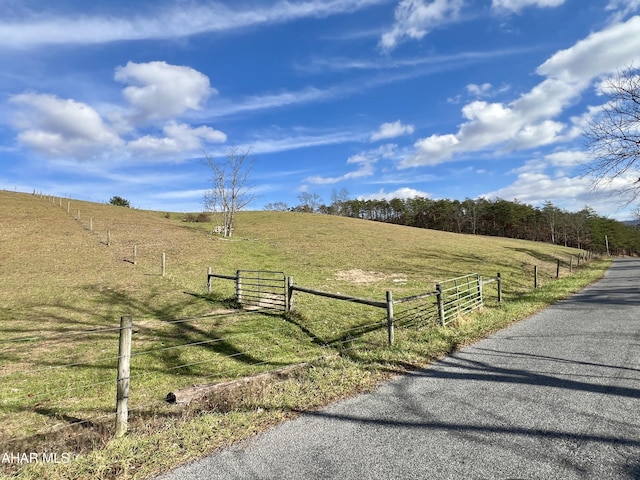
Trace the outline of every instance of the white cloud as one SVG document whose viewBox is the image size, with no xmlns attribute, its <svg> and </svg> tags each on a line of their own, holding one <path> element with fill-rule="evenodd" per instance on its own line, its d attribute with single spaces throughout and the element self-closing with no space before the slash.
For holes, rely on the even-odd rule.
<svg viewBox="0 0 640 480">
<path fill-rule="evenodd" d="M 47 157 L 69 157 L 85 159 L 96 155 L 105 149 L 119 148 L 123 143 L 115 131 L 105 124 L 99 114 L 91 107 L 83 103 L 68 99 L 61 99 L 53 95 L 32 93 L 25 93 L 11 97 L 11 102 L 17 105 L 27 107 L 17 114 L 15 126 L 18 130 L 18 141 L 22 144 L 34 149 Z"/>
<path fill-rule="evenodd" d="M 128 147 L 133 152 L 147 156 L 173 156 L 177 154 L 182 154 L 201 151 L 206 143 L 221 143 L 226 141 L 227 137 L 224 133 L 207 126 L 202 126 L 194 128 L 186 124 L 179 124 L 175 122 L 169 122 L 163 129 L 164 137 L 156 137 L 149 135 L 144 136 L 129 142 Z"/>
<path fill-rule="evenodd" d="M 640 58 L 640 52 L 637 47 L 637 43 L 640 38 L 640 17 L 634 17 L 626 22 L 613 25 L 603 30 L 593 33 L 570 48 L 558 52 L 536 69 L 538 74 L 557 79 L 569 83 L 575 82 L 583 85 L 595 77 L 600 75 L 614 72 L 619 68 L 638 62 Z"/>
<path fill-rule="evenodd" d="M 552 153 L 545 156 L 545 160 L 547 160 L 550 165 L 558 167 L 571 167 L 584 164 L 592 160 L 588 152 L 576 150 L 570 150 L 568 151 L 561 151 Z"/>
<path fill-rule="evenodd" d="M 507 85 L 504 85 L 496 90 L 491 83 L 475 84 L 472 83 L 466 86 L 467 94 L 478 98 L 483 98 L 492 97 L 502 93 L 506 92 L 511 88 Z"/>
<path fill-rule="evenodd" d="M 386 144 L 372 150 L 363 151 L 348 158 L 347 164 L 354 164 L 359 165 L 358 169 L 351 171 L 339 176 L 333 177 L 312 176 L 305 179 L 305 182 L 316 184 L 334 184 L 346 180 L 372 176 L 375 172 L 374 164 L 384 158 L 393 158 L 396 154 L 397 144 Z"/>
<path fill-rule="evenodd" d="M 471 95 L 475 96 L 480 97 L 488 96 L 491 90 L 492 86 L 490 83 L 484 83 L 481 85 L 471 84 L 467 85 L 467 92 Z"/>
<path fill-rule="evenodd" d="M 381 124 L 378 130 L 371 135 L 371 141 L 377 141 L 382 139 L 386 139 L 393 138 L 404 135 L 411 134 L 414 132 L 414 126 L 410 124 L 402 124 L 400 120 L 390 123 L 385 123 Z"/>
<path fill-rule="evenodd" d="M 552 173 L 545 173 L 535 162 L 528 167 L 520 170 L 517 178 L 512 184 L 498 190 L 487 193 L 479 196 L 491 199 L 498 198 L 509 200 L 517 199 L 518 201 L 536 206 L 542 206 L 548 200 L 560 208 L 574 212 L 579 211 L 587 205 L 592 206 L 596 204 L 599 215 L 608 215 L 625 219 L 631 218 L 630 207 L 626 203 L 626 199 L 622 198 L 617 192 L 626 188 L 635 179 L 630 176 L 619 178 L 611 184 L 601 185 L 597 191 L 593 190 L 590 179 L 585 177 L 575 177 Z"/>
<path fill-rule="evenodd" d="M 483 150 L 491 147 L 495 150 L 506 152 L 516 149 L 526 149 L 572 139 L 579 134 L 578 128 L 584 121 L 584 117 L 572 117 L 573 127 L 569 127 L 555 118 L 573 104 L 586 88 L 599 76 L 609 74 L 620 68 L 640 61 L 640 51 L 635 47 L 640 39 L 640 17 L 635 17 L 624 23 L 610 26 L 601 31 L 593 33 L 570 48 L 558 52 L 538 67 L 537 73 L 546 77 L 543 81 L 511 103 L 490 103 L 483 101 L 474 101 L 462 107 L 462 114 L 465 120 L 456 133 L 435 134 L 417 141 L 414 145 L 416 150 L 399 164 L 400 168 L 423 165 L 433 165 L 444 162 L 459 153 Z"/>
<path fill-rule="evenodd" d="M 517 13 L 521 12 L 525 7 L 536 7 L 540 8 L 547 7 L 556 7 L 562 5 L 566 0 L 492 0 L 492 8 L 499 10 L 509 11 Z"/>
<path fill-rule="evenodd" d="M 412 188 L 408 187 L 403 187 L 390 192 L 386 192 L 382 189 L 375 193 L 364 195 L 357 197 L 362 200 L 383 200 L 391 200 L 395 198 L 402 199 L 406 199 L 418 197 L 423 197 L 427 198 L 431 196 L 429 193 Z"/>
<path fill-rule="evenodd" d="M 194 2 L 179 2 L 172 6 L 156 5 L 145 13 L 135 17 L 77 15 L 73 17 L 51 14 L 53 7 L 47 10 L 48 16 L 38 12 L 29 13 L 28 18 L 13 21 L 9 16 L 0 22 L 0 45 L 15 47 L 31 47 L 40 45 L 63 44 L 91 44 L 117 41 L 177 38 L 208 32 L 236 31 L 240 28 L 289 22 L 304 18 L 316 18 L 356 11 L 377 4 L 384 3 L 388 0 L 309 0 L 296 3 L 285 1 L 279 1 L 265 7 L 251 5 L 244 10 L 231 8 L 219 2 L 198 3 Z"/>
<path fill-rule="evenodd" d="M 613 16 L 611 20 L 615 22 L 620 21 L 628 15 L 639 10 L 640 10 L 640 0 L 610 0 L 607 6 L 606 5 L 606 10 L 614 12 Z"/>
<path fill-rule="evenodd" d="M 123 91 L 124 96 L 135 110 L 134 119 L 140 121 L 163 119 L 171 118 L 183 114 L 189 110 L 200 110 L 208 97 L 217 91 L 211 87 L 207 76 L 190 67 L 171 65 L 163 61 L 155 61 L 147 63 L 140 63 L 128 62 L 126 66 L 117 67 L 114 78 L 118 81 L 130 84 Z"/>
<path fill-rule="evenodd" d="M 390 31 L 383 33 L 378 45 L 385 51 L 389 51 L 393 49 L 400 43 L 407 39 L 420 40 L 435 27 L 456 20 L 463 5 L 463 0 L 434 0 L 430 2 L 426 0 L 401 0 L 395 11 L 395 21 Z"/>
</svg>

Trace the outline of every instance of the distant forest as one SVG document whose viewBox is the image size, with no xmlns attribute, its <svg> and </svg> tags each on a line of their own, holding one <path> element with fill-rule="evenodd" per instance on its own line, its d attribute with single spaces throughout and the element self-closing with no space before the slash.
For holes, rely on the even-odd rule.
<svg viewBox="0 0 640 480">
<path fill-rule="evenodd" d="M 635 255 L 640 253 L 640 230 L 637 225 L 630 225 L 598 215 L 593 209 L 586 207 L 578 212 L 568 212 L 557 207 L 550 202 L 546 202 L 541 208 L 515 201 L 478 199 L 453 200 L 447 199 L 434 200 L 422 197 L 416 197 L 407 199 L 371 200 L 347 199 L 343 191 L 341 195 L 335 195 L 331 205 L 322 204 L 318 195 L 305 193 L 299 196 L 300 205 L 292 208 L 281 202 L 265 206 L 265 210 L 284 210 L 344 216 L 421 228 L 468 234 L 496 236 L 545 242 L 577 248 L 599 253 L 607 253 L 607 242 L 611 255 Z"/>
</svg>

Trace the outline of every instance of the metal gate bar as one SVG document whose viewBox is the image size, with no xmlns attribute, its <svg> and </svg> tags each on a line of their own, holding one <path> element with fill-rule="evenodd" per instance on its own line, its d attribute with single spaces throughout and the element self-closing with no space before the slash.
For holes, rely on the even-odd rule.
<svg viewBox="0 0 640 480">
<path fill-rule="evenodd" d="M 249 309 L 269 309 L 281 311 L 286 311 L 287 307 L 287 293 L 286 276 L 284 272 L 270 271 L 258 271 L 238 270 L 236 277 L 236 299 L 238 303 Z"/>
</svg>

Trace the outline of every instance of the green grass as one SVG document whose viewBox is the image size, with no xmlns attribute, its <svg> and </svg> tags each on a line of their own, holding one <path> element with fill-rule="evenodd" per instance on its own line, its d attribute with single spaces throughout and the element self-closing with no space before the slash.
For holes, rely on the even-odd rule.
<svg viewBox="0 0 640 480">
<path fill-rule="evenodd" d="M 608 263 L 590 262 L 568 276 L 568 261 L 578 250 L 533 242 L 446 233 L 345 218 L 286 212 L 240 212 L 234 239 L 224 240 L 210 235 L 211 225 L 184 223 L 177 214 L 141 211 L 72 200 L 71 209 L 31 195 L 0 192 L 0 205 L 4 206 L 0 241 L 3 270 L 0 280 L 0 330 L 2 451 L 75 451 L 81 456 L 66 465 L 26 465 L 17 474 L 23 478 L 144 478 L 243 438 L 304 411 L 373 387 L 390 375 L 426 365 L 430 361 L 539 310 L 598 278 Z M 366 328 L 384 321 L 385 310 L 295 293 L 295 313 L 286 319 L 274 315 L 242 313 L 228 308 L 234 282 L 215 280 L 213 295 L 206 295 L 206 270 L 210 265 L 215 273 L 231 275 L 238 269 L 283 271 L 308 287 L 384 301 L 385 290 L 392 290 L 395 298 L 431 291 L 439 280 L 476 272 L 488 278 L 502 273 L 505 304 L 488 301 L 486 308 L 444 329 L 424 320 L 415 321 L 398 306 L 396 317 L 408 320 L 398 326 L 395 346 L 388 348 L 385 329 Z M 117 327 L 121 315 L 134 316 L 130 431 L 124 439 L 112 440 L 117 347 L 117 330 L 78 335 L 78 331 Z M 294 371 L 290 376 L 246 384 L 187 408 L 165 404 L 164 397 L 170 391 L 196 384 L 224 381 L 307 361 L 312 365 Z M 543 288 L 533 292 L 533 265 L 538 265 Z M 160 276 L 160 255 L 167 253 L 167 276 Z M 562 280 L 554 280 L 557 258 L 563 263 Z M 137 265 L 131 264 L 133 245 L 138 245 Z M 484 290 L 490 299 L 496 296 L 489 284 Z M 106 229 L 111 231 L 112 245 L 106 246 Z M 77 209 L 81 210 L 81 221 L 73 219 Z M 94 232 L 87 228 L 91 216 Z"/>
</svg>

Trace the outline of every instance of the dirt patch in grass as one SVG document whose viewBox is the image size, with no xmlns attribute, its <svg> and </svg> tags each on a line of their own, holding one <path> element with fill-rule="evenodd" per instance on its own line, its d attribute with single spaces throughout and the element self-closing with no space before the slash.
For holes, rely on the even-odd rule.
<svg viewBox="0 0 640 480">
<path fill-rule="evenodd" d="M 368 285 L 390 280 L 396 283 L 406 283 L 407 279 L 406 275 L 397 273 L 389 274 L 373 271 L 368 271 L 355 268 L 357 269 L 343 270 L 337 271 L 335 275 L 338 280 L 360 285 Z"/>
</svg>

